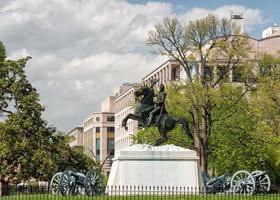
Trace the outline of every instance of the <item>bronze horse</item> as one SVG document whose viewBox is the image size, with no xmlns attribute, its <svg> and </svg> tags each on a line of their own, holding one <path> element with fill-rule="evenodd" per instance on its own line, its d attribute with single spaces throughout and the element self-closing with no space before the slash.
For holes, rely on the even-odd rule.
<svg viewBox="0 0 280 200">
<path fill-rule="evenodd" d="M 135 96 L 137 97 L 141 97 L 141 98 L 137 106 L 136 106 L 134 114 L 130 113 L 123 119 L 122 123 L 122 127 L 124 127 L 127 131 L 127 126 L 126 126 L 128 119 L 136 120 L 143 124 L 144 126 L 147 124 L 147 120 L 149 116 L 149 114 L 154 108 L 154 103 L 153 99 L 154 95 L 153 86 L 152 87 L 144 86 L 135 92 Z M 185 133 L 188 137 L 193 138 L 191 132 L 190 134 L 189 126 L 187 120 L 181 117 L 178 118 L 171 115 L 166 112 L 159 112 L 154 114 L 154 116 L 152 120 L 152 125 L 157 127 L 160 134 L 160 138 L 156 141 L 154 145 L 156 146 L 160 145 L 164 143 L 168 140 L 167 133 L 173 129 L 177 123 L 182 125 L 183 129 Z"/>
</svg>

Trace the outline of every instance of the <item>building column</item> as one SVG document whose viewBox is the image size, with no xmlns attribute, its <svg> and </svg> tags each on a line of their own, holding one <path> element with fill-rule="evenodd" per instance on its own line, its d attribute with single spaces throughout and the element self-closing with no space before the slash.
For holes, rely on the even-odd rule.
<svg viewBox="0 0 280 200">
<path fill-rule="evenodd" d="M 229 78 L 228 76 L 229 80 L 227 81 L 232 82 L 233 82 L 233 67 L 231 64 L 230 67 L 231 68 L 228 73 L 229 74 Z"/>
<path fill-rule="evenodd" d="M 168 79 L 166 80 L 170 81 L 172 77 L 171 70 L 172 70 L 172 66 L 170 62 L 168 65 Z"/>
<path fill-rule="evenodd" d="M 108 135 L 107 131 L 107 127 L 103 127 L 101 128 L 102 130 L 100 133 L 100 162 L 104 162 L 102 161 L 106 158 L 107 154 L 107 137 Z"/>
</svg>

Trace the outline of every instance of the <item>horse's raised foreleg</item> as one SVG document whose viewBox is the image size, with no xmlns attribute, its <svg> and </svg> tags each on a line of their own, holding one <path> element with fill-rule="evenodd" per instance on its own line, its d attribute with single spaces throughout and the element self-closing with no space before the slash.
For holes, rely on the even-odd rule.
<svg viewBox="0 0 280 200">
<path fill-rule="evenodd" d="M 122 124 L 121 124 L 123 128 L 124 126 L 125 130 L 129 129 L 127 127 L 127 123 L 128 119 L 130 119 L 132 114 L 131 113 L 129 114 L 122 120 Z"/>
<path fill-rule="evenodd" d="M 128 119 L 130 119 L 142 122 L 142 119 L 138 116 L 131 113 L 127 115 L 122 121 L 122 127 L 124 127 L 126 131 L 128 128 L 127 127 L 127 123 Z"/>
</svg>

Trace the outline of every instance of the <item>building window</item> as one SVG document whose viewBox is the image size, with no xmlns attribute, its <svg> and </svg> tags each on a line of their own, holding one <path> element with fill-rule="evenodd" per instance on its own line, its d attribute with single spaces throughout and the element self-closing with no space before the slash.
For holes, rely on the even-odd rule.
<svg viewBox="0 0 280 200">
<path fill-rule="evenodd" d="M 100 133 L 100 127 L 96 127 L 96 133 Z"/>
<path fill-rule="evenodd" d="M 100 138 L 97 138 L 96 141 L 96 161 L 100 161 Z"/>
<path fill-rule="evenodd" d="M 110 122 L 114 122 L 115 121 L 115 117 L 113 116 L 107 116 L 107 121 Z"/>
<path fill-rule="evenodd" d="M 176 66 L 173 66 L 173 68 L 171 68 L 171 81 L 176 81 L 180 80 L 180 67 Z"/>
<path fill-rule="evenodd" d="M 172 68 L 171 73 L 171 80 L 176 80 L 176 68 Z"/>
<path fill-rule="evenodd" d="M 229 77 L 229 71 L 228 71 L 226 66 L 218 66 L 217 69 L 217 79 L 220 79 L 222 75 L 222 80 L 227 82 Z"/>
<path fill-rule="evenodd" d="M 205 66 L 204 69 L 204 76 L 206 81 L 213 81 L 213 67 L 209 66 Z"/>
<path fill-rule="evenodd" d="M 241 73 L 242 67 L 240 66 L 234 66 L 232 70 L 232 81 L 235 82 L 242 82 L 242 71 Z"/>
<path fill-rule="evenodd" d="M 110 133 L 114 133 L 114 127 L 107 127 L 107 132 Z"/>
<path fill-rule="evenodd" d="M 112 159 L 114 156 L 114 138 L 108 138 L 107 141 L 107 152 L 109 153 L 110 151 L 109 159 Z"/>
<path fill-rule="evenodd" d="M 100 121 L 100 117 L 96 117 L 96 121 L 99 122 Z"/>
</svg>

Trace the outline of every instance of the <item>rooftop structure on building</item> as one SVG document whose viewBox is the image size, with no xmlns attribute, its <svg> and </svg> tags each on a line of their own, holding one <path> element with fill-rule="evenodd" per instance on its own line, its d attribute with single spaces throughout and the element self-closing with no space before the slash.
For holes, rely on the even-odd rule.
<svg viewBox="0 0 280 200">
<path fill-rule="evenodd" d="M 106 98 L 101 104 L 101 112 L 109 112 L 114 113 L 115 111 L 115 96 L 110 96 Z"/>
<path fill-rule="evenodd" d="M 244 33 L 244 19 L 243 14 L 242 12 L 232 11 L 231 12 L 230 17 L 231 21 L 235 23 L 240 29 L 240 32 L 243 33 Z"/>
<path fill-rule="evenodd" d="M 275 23 L 273 25 L 269 27 L 262 31 L 262 38 L 266 38 L 268 37 L 280 35 L 280 26 L 276 26 L 278 25 Z"/>
<path fill-rule="evenodd" d="M 118 90 L 115 92 L 115 96 L 116 98 L 120 96 L 126 92 L 133 87 L 138 85 L 140 83 L 124 83 L 120 86 L 119 86 Z"/>
</svg>

